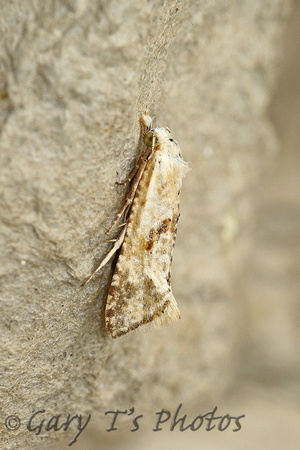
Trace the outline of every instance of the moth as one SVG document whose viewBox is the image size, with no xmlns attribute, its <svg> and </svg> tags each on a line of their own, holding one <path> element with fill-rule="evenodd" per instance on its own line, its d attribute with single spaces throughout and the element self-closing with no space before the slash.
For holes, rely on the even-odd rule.
<svg viewBox="0 0 300 450">
<path fill-rule="evenodd" d="M 171 274 L 171 266 L 179 216 L 179 198 L 182 185 L 182 179 L 189 169 L 187 164 L 182 158 L 180 147 L 172 137 L 168 127 L 152 128 L 152 121 L 149 115 L 143 114 L 140 120 L 143 139 L 145 147 L 135 167 L 126 181 L 117 184 L 132 183 L 122 208 L 112 223 L 107 232 L 123 217 L 123 230 L 115 241 L 114 246 L 98 267 L 83 284 L 87 284 L 107 263 L 114 255 L 118 253 L 106 304 L 105 317 L 106 330 L 112 338 L 116 338 L 136 329 L 142 325 L 151 323 L 155 328 L 180 319 L 180 313 L 173 295 L 170 282 Z"/>
</svg>

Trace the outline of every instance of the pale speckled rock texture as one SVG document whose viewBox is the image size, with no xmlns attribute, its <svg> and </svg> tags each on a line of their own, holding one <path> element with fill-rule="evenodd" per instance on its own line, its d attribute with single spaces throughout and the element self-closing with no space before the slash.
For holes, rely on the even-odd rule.
<svg viewBox="0 0 300 450">
<path fill-rule="evenodd" d="M 12 433 L 1 427 L 2 448 L 41 448 L 57 439 L 66 439 L 66 433 L 42 432 L 43 437 L 27 432 L 26 422 L 34 410 L 45 410 L 48 418 L 55 414 L 91 413 L 94 420 L 100 421 L 106 409 L 134 407 L 144 413 L 197 398 L 204 404 L 234 383 L 244 310 L 235 288 L 240 273 L 245 269 L 251 238 L 250 232 L 256 213 L 256 197 L 261 180 L 277 153 L 277 140 L 266 113 L 280 54 L 282 29 L 291 4 L 288 0 L 236 1 L 95 1 L 5 1 L 0 2 L 1 37 L 0 56 L 1 180 L 0 191 L 1 285 L 1 418 L 16 413 L 21 419 L 21 427 Z M 78 285 L 92 270 L 110 247 L 104 232 L 122 204 L 127 188 L 114 185 L 116 181 L 126 176 L 140 152 L 138 119 L 142 111 L 149 111 L 158 126 L 169 126 L 192 170 L 185 179 L 181 200 L 181 216 L 173 266 L 172 285 L 182 316 L 180 323 L 149 333 L 136 332 L 116 341 L 109 340 L 103 328 L 103 314 L 112 265 L 106 266 L 95 280 L 82 289 Z"/>
</svg>

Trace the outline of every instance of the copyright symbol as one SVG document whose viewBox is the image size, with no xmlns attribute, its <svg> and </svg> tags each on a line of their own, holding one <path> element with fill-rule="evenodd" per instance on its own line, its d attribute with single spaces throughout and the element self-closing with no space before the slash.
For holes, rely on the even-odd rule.
<svg viewBox="0 0 300 450">
<path fill-rule="evenodd" d="M 18 416 L 14 415 L 11 415 L 7 417 L 5 421 L 5 425 L 8 430 L 13 431 L 17 430 L 20 427 L 21 423 L 21 422 Z"/>
</svg>

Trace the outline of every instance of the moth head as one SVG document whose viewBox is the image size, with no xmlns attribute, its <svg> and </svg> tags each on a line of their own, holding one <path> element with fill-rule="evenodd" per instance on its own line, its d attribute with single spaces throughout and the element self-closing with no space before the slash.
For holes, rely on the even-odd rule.
<svg viewBox="0 0 300 450">
<path fill-rule="evenodd" d="M 172 137 L 170 129 L 167 127 L 161 127 L 159 128 L 154 128 L 146 132 L 143 138 L 144 144 L 148 147 L 152 147 L 161 144 L 172 144 L 168 148 L 168 152 L 170 156 L 174 157 L 181 156 L 181 152 L 178 144 Z"/>
<path fill-rule="evenodd" d="M 177 142 L 173 138 L 170 129 L 167 127 L 163 127 L 161 128 L 156 128 L 152 131 L 154 131 L 154 135 L 157 141 L 157 144 L 167 144 L 167 150 L 169 155 L 173 158 L 182 157 L 180 148 Z"/>
<path fill-rule="evenodd" d="M 156 139 L 158 144 L 165 143 L 173 139 L 172 138 L 172 137 L 170 129 L 167 127 L 163 127 L 159 128 L 155 128 L 153 129 L 153 133 Z"/>
</svg>

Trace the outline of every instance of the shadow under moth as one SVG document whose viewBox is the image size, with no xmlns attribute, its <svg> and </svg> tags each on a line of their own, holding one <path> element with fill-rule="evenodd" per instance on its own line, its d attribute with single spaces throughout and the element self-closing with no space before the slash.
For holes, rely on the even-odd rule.
<svg viewBox="0 0 300 450">
<path fill-rule="evenodd" d="M 145 114 L 140 118 L 143 140 L 145 147 L 135 167 L 127 180 L 119 184 L 131 183 L 130 188 L 123 205 L 107 232 L 123 217 L 123 230 L 115 241 L 114 246 L 97 268 L 83 284 L 87 284 L 102 267 L 119 251 L 107 299 L 105 314 L 106 330 L 112 338 L 117 338 L 145 324 L 150 324 L 156 327 L 167 324 L 180 318 L 180 313 L 173 295 L 170 282 L 171 274 L 170 272 L 179 216 L 179 198 L 182 185 L 182 179 L 189 169 L 187 164 L 182 158 L 180 147 L 172 137 L 170 131 L 167 127 L 153 128 L 151 117 Z"/>
</svg>

